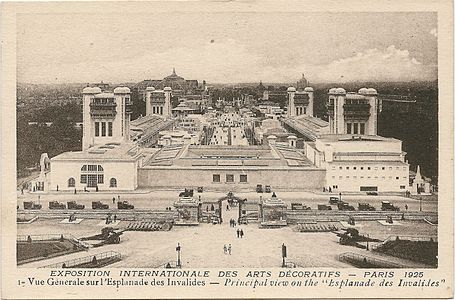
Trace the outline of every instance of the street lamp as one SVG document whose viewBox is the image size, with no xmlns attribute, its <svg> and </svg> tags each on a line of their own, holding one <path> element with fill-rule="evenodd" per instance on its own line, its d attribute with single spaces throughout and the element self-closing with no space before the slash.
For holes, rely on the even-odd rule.
<svg viewBox="0 0 455 300">
<path fill-rule="evenodd" d="M 282 267 L 285 267 L 286 266 L 286 262 L 285 259 L 287 256 L 287 248 L 283 242 L 282 247 Z"/>
<path fill-rule="evenodd" d="M 180 255 L 181 247 L 179 243 L 178 244 L 176 248 L 177 254 L 177 267 L 181 267 L 181 260 Z"/>
</svg>

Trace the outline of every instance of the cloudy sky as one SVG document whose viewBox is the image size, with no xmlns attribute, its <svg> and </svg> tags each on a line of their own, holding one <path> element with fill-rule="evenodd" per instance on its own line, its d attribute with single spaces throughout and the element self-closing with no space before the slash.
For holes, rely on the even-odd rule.
<svg viewBox="0 0 455 300">
<path fill-rule="evenodd" d="M 64 82 L 115 82 L 138 81 L 145 79 L 159 79 L 170 74 L 174 66 L 178 74 L 188 79 L 206 80 L 210 83 L 255 82 L 293 82 L 303 74 L 312 82 L 340 82 L 356 80 L 392 80 L 396 81 L 419 80 L 433 80 L 437 78 L 437 15 L 432 13 L 279 13 L 258 12 L 236 13 L 223 12 L 215 13 L 176 12 L 172 13 L 98 14 L 19 14 L 17 25 L 17 61 L 18 81 L 35 83 Z"/>
</svg>

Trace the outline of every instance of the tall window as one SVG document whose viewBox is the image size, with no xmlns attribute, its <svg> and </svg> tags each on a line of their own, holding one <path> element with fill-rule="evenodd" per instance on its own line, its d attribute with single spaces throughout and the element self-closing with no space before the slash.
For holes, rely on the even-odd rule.
<svg viewBox="0 0 455 300">
<path fill-rule="evenodd" d="M 358 123 L 353 123 L 353 128 L 354 126 L 353 131 L 353 133 L 356 134 L 358 134 Z"/>
<path fill-rule="evenodd" d="M 101 136 L 105 137 L 106 135 L 106 122 L 101 122 Z"/>
<path fill-rule="evenodd" d="M 112 137 L 113 135 L 113 124 L 112 122 L 108 122 L 108 136 Z"/>
<path fill-rule="evenodd" d="M 98 137 L 99 135 L 99 122 L 95 122 L 95 136 Z"/>
<path fill-rule="evenodd" d="M 69 178 L 68 181 L 68 187 L 75 187 L 75 179 L 73 178 Z"/>
<path fill-rule="evenodd" d="M 117 182 L 116 178 L 111 178 L 110 181 L 110 185 L 108 185 L 112 188 L 113 187 L 117 187 Z"/>
<path fill-rule="evenodd" d="M 351 134 L 352 132 L 352 123 L 348 123 L 346 124 L 347 126 L 347 134 Z"/>
<path fill-rule="evenodd" d="M 365 134 L 365 123 L 360 123 L 360 134 Z"/>
</svg>

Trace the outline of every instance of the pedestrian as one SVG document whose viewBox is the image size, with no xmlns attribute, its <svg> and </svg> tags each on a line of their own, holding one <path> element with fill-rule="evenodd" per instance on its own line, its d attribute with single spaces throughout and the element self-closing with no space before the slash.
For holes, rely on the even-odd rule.
<svg viewBox="0 0 455 300">
<path fill-rule="evenodd" d="M 408 208 L 408 205 L 406 203 L 405 205 L 405 209 L 407 212 Z"/>
<path fill-rule="evenodd" d="M 229 244 L 228 249 L 229 255 L 231 255 L 231 252 L 232 248 L 231 244 Z"/>
<path fill-rule="evenodd" d="M 224 250 L 224 254 L 227 254 L 227 247 L 225 243 L 223 248 Z"/>
<path fill-rule="evenodd" d="M 229 205 L 227 203 L 226 208 L 226 210 L 229 211 Z"/>
<path fill-rule="evenodd" d="M 115 213 L 114 218 L 114 222 L 118 221 L 117 220 L 117 217 Z"/>
<path fill-rule="evenodd" d="M 112 203 L 115 204 L 115 197 L 112 198 Z"/>
<path fill-rule="evenodd" d="M 59 185 L 57 185 L 56 188 L 57 191 L 59 191 Z"/>
<path fill-rule="evenodd" d="M 233 222 L 233 227 L 236 227 L 237 223 L 234 219 Z"/>
<path fill-rule="evenodd" d="M 75 187 L 74 192 L 74 194 L 77 194 L 77 191 Z"/>
<path fill-rule="evenodd" d="M 238 228 L 236 232 L 237 232 L 237 238 L 241 237 L 240 236 L 240 231 Z"/>
<path fill-rule="evenodd" d="M 120 201 L 120 195 L 118 195 L 118 201 Z"/>
<path fill-rule="evenodd" d="M 243 229 L 240 229 L 240 237 L 243 238 L 244 234 Z"/>
</svg>

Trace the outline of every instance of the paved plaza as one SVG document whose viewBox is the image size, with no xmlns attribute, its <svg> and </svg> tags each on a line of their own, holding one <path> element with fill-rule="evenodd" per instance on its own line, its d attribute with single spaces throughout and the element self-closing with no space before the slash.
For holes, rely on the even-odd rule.
<svg viewBox="0 0 455 300">
<path fill-rule="evenodd" d="M 284 242 L 288 248 L 288 259 L 301 267 L 353 267 L 338 260 L 338 255 L 345 252 L 351 252 L 378 257 L 383 257 L 379 254 L 354 247 L 339 245 L 337 236 L 333 233 L 304 233 L 296 231 L 296 225 L 277 229 L 260 229 L 257 223 L 239 226 L 235 228 L 230 226 L 229 219 L 236 219 L 238 215 L 238 207 L 233 207 L 226 211 L 226 202 L 223 207 L 224 224 L 216 225 L 202 223 L 198 226 L 186 227 L 174 226 L 171 231 L 142 232 L 138 231 L 127 231 L 122 235 L 120 244 L 108 245 L 97 248 L 92 248 L 86 252 L 81 252 L 23 265 L 23 267 L 38 267 L 112 250 L 122 253 L 122 260 L 111 267 L 159 267 L 171 261 L 176 261 L 177 257 L 175 250 L 177 243 L 181 245 L 182 264 L 184 268 L 215 267 L 219 268 L 252 267 L 279 267 L 281 263 L 281 246 Z M 41 219 L 31 224 L 18 224 L 18 234 L 71 234 L 77 238 L 98 234 L 103 226 L 99 225 L 99 220 L 84 219 L 80 224 L 61 224 L 59 219 Z M 392 235 L 433 236 L 437 235 L 437 226 L 432 226 L 422 221 L 400 221 L 401 226 L 385 226 L 376 221 L 357 222 L 356 227 L 361 234 L 368 234 L 373 238 L 384 239 Z M 145 201 L 149 193 L 131 195 L 135 201 Z M 230 255 L 224 253 L 223 246 L 231 244 L 232 251 Z M 244 238 L 238 238 L 236 232 L 239 227 L 245 232 Z M 129 221 L 121 221 L 118 227 L 123 229 L 128 225 Z M 390 260 L 403 263 L 401 259 L 386 257 Z M 165 205 L 171 205 L 172 201 L 167 202 L 159 202 Z M 78 201 L 84 201 L 84 195 L 80 195 Z M 94 194 L 99 199 L 106 195 Z M 53 198 L 58 195 L 46 195 Z M 411 265 L 420 266 L 416 262 Z M 175 196 L 175 192 L 169 193 Z"/>
</svg>

